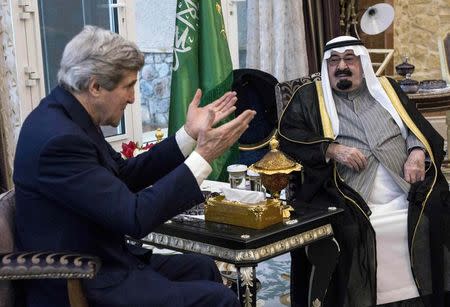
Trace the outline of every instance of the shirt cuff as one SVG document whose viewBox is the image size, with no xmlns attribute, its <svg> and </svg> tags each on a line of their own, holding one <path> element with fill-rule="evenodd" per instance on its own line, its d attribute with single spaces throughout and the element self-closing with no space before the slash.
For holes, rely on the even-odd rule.
<svg viewBox="0 0 450 307">
<path fill-rule="evenodd" d="M 410 148 L 408 148 L 408 154 L 410 154 L 414 149 L 418 149 L 422 150 L 425 154 L 426 156 L 427 154 L 427 153 L 426 149 L 422 146 L 414 146 Z"/>
<path fill-rule="evenodd" d="M 175 137 L 177 144 L 185 158 L 190 155 L 193 151 L 197 143 L 195 139 L 188 135 L 184 128 L 184 126 L 183 126 L 176 132 Z"/>
<path fill-rule="evenodd" d="M 199 154 L 195 151 L 194 150 L 184 162 L 190 170 L 196 179 L 197 182 L 199 186 L 200 186 L 203 181 L 207 178 L 212 171 L 212 168 L 206 160 Z"/>
</svg>

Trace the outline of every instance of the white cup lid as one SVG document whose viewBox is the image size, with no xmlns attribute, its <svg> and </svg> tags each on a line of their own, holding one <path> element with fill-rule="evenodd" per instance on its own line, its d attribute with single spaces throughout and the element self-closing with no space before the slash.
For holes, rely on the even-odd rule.
<svg viewBox="0 0 450 307">
<path fill-rule="evenodd" d="M 247 175 L 253 177 L 260 177 L 260 174 L 251 170 L 247 170 Z"/>
<path fill-rule="evenodd" d="M 227 167 L 227 171 L 230 172 L 245 172 L 247 170 L 247 166 L 242 164 L 232 164 Z"/>
</svg>

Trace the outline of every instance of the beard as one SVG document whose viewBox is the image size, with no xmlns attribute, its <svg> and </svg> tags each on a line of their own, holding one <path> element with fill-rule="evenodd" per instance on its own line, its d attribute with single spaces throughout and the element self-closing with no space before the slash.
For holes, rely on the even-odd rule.
<svg viewBox="0 0 450 307">
<path fill-rule="evenodd" d="M 342 79 L 337 82 L 336 87 L 341 90 L 346 90 L 352 87 L 353 84 L 351 80 L 343 79 Z"/>
<path fill-rule="evenodd" d="M 337 82 L 336 87 L 340 90 L 346 90 L 352 87 L 352 81 L 346 79 L 342 79 Z M 335 77 L 343 77 L 347 76 L 350 77 L 352 76 L 352 72 L 351 71 L 348 67 L 344 69 L 337 69 L 334 74 Z"/>
</svg>

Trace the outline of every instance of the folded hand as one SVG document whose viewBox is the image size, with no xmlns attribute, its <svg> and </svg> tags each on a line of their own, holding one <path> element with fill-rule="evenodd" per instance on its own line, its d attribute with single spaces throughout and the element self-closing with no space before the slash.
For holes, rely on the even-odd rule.
<svg viewBox="0 0 450 307">
<path fill-rule="evenodd" d="M 359 149 L 335 143 L 331 143 L 328 147 L 327 151 L 326 156 L 348 167 L 357 172 L 361 171 L 367 167 L 367 159 Z"/>
<path fill-rule="evenodd" d="M 421 149 L 417 148 L 412 150 L 409 155 L 404 165 L 404 170 L 405 180 L 411 184 L 419 181 L 423 181 L 425 177 L 425 152 Z"/>
</svg>

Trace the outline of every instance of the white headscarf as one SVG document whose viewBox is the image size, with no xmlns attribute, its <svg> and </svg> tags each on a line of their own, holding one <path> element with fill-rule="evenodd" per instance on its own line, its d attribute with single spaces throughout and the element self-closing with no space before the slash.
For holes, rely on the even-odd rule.
<svg viewBox="0 0 450 307">
<path fill-rule="evenodd" d="M 330 58 L 332 51 L 343 53 L 347 50 L 352 50 L 356 56 L 360 56 L 363 72 L 369 92 L 375 99 L 379 103 L 388 111 L 400 129 L 402 136 L 406 139 L 408 132 L 399 115 L 396 111 L 374 72 L 368 51 L 363 45 L 350 45 L 341 47 L 333 48 L 329 50 L 325 51 L 322 63 L 321 71 L 321 75 L 324 99 L 327 112 L 330 118 L 335 137 L 339 136 L 339 120 L 336 109 L 332 93 L 332 89 L 330 83 L 328 74 L 327 59 Z M 358 41 L 356 38 L 349 36 L 339 36 L 329 41 L 327 45 L 334 43 L 353 40 Z"/>
</svg>

